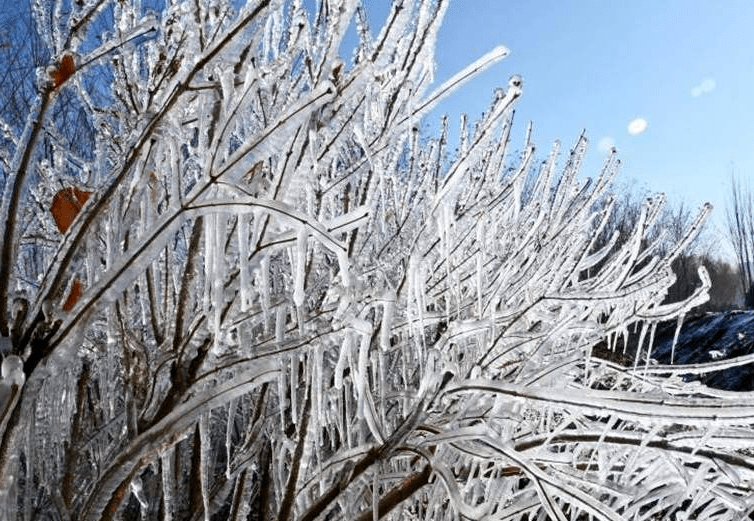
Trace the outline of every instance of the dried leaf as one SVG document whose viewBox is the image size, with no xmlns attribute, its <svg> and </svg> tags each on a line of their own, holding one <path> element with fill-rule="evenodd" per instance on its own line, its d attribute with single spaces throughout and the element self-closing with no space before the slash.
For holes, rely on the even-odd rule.
<svg viewBox="0 0 754 521">
<path fill-rule="evenodd" d="M 264 165 L 264 161 L 258 161 L 248 170 L 244 177 L 247 182 L 252 182 L 256 176 L 258 174 L 261 172 Z"/>
<path fill-rule="evenodd" d="M 62 307 L 63 311 L 70 311 L 75 305 L 82 294 L 84 290 L 84 286 L 82 282 L 77 278 L 72 281 L 71 291 Z"/>
<path fill-rule="evenodd" d="M 64 188 L 57 192 L 53 198 L 50 208 L 53 218 L 60 232 L 65 233 L 91 194 L 91 192 L 81 190 L 75 188 Z"/>
<path fill-rule="evenodd" d="M 58 68 L 50 73 L 51 78 L 54 80 L 54 88 L 60 87 L 75 71 L 75 66 L 73 58 L 71 55 L 65 55 L 61 60 L 61 62 Z"/>
</svg>

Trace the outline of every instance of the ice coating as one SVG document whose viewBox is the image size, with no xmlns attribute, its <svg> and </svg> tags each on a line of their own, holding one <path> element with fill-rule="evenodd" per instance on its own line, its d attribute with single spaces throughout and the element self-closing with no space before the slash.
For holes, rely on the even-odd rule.
<svg viewBox="0 0 754 521">
<path fill-rule="evenodd" d="M 0 371 L 3 381 L 7 382 L 13 385 L 23 385 L 25 378 L 23 361 L 18 355 L 8 355 L 3 359 Z"/>
<path fill-rule="evenodd" d="M 747 516 L 754 463 L 747 453 L 754 410 L 751 400 L 682 381 L 681 370 L 652 363 L 660 320 L 680 325 L 707 296 L 710 280 L 702 269 L 693 295 L 675 302 L 666 301 L 675 262 L 699 230 L 707 208 L 676 241 L 651 235 L 666 199 L 654 196 L 620 233 L 612 233 L 614 153 L 600 172 L 580 172 L 587 149 L 586 134 L 538 159 L 533 125 L 513 130 L 513 110 L 523 94 L 523 79 L 500 66 L 488 109 L 478 121 L 463 117 L 457 152 L 448 119 L 441 119 L 436 137 L 424 131 L 434 108 L 474 75 L 499 63 L 509 52 L 500 45 L 439 85 L 434 83 L 434 47 L 447 1 L 394 1 L 376 26 L 369 3 L 355 0 L 248 2 L 39 2 L 31 7 L 47 57 L 20 123 L 0 113 L 3 241 L 0 268 L 0 347 L 4 361 L 0 375 L 0 518 L 18 521 L 33 515 L 90 521 L 128 516 L 143 519 L 399 519 L 663 519 L 678 515 L 717 520 Z M 91 192 L 64 235 L 56 232 L 47 208 L 59 188 Z M 635 356 L 626 368 L 598 357 L 597 348 Z M 690 367 L 697 373 L 751 361 L 746 357 Z M 75 280 L 83 288 L 73 306 L 62 309 Z M 6 307 L 18 297 L 28 300 L 28 309 Z"/>
</svg>

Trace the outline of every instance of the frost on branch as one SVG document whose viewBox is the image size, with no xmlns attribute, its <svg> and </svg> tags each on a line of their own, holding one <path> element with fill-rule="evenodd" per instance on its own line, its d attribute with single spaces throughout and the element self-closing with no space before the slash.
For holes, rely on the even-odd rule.
<svg viewBox="0 0 754 521">
<path fill-rule="evenodd" d="M 33 3 L 40 39 L 60 66 L 54 81 L 41 81 L 25 127 L 10 130 L 13 157 L 5 164 L 2 205 L 4 237 L 0 267 L 0 349 L 4 357 L 0 391 L 0 505 L 4 520 L 43 516 L 59 519 L 302 519 L 577 519 L 730 518 L 747 515 L 754 462 L 748 455 L 754 401 L 684 384 L 673 366 L 657 369 L 649 364 L 656 323 L 676 320 L 705 300 L 710 280 L 702 270 L 698 291 L 683 302 L 664 302 L 674 277 L 670 264 L 697 232 L 707 208 L 676 247 L 660 248 L 650 233 L 665 199 L 649 199 L 626 240 L 598 241 L 612 211 L 610 192 L 618 161 L 611 155 L 595 179 L 578 174 L 587 144 L 583 135 L 562 158 L 558 145 L 538 164 L 529 131 L 519 153 L 511 136 L 512 109 L 526 86 L 516 74 L 493 95 L 490 108 L 474 126 L 463 120 L 459 151 L 447 149 L 447 122 L 433 140 L 415 130 L 420 118 L 467 78 L 508 54 L 500 46 L 440 86 L 432 85 L 433 49 L 445 1 L 395 1 L 381 29 L 373 34 L 363 2 L 322 0 L 311 14 L 300 1 L 217 2 L 171 2 L 157 14 L 134 2 Z M 633 330 L 641 332 L 635 365 L 627 370 L 591 355 L 602 341 L 615 350 Z M 359 39 L 351 55 L 341 56 L 352 22 Z M 72 110 L 79 116 L 80 132 L 70 128 Z"/>
</svg>

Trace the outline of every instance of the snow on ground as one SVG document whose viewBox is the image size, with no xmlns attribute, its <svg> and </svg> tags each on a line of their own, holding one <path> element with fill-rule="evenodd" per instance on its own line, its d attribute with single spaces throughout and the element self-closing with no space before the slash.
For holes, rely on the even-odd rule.
<svg viewBox="0 0 754 521">
<path fill-rule="evenodd" d="M 711 362 L 738 357 L 754 352 L 754 311 L 728 311 L 730 312 L 708 313 L 685 321 L 679 336 L 675 351 L 675 364 L 681 365 Z M 706 385 L 724 390 L 747 391 L 754 390 L 754 363 L 702 375 L 701 379 Z M 675 327 L 674 322 L 658 329 L 652 354 L 652 358 L 663 364 L 669 364 Z"/>
</svg>

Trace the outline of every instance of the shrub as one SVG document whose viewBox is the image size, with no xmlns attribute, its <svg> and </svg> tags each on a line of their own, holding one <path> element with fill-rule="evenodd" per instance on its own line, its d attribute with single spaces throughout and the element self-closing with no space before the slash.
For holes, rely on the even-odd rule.
<svg viewBox="0 0 754 521">
<path fill-rule="evenodd" d="M 577 178 L 587 139 L 580 137 L 559 171 L 557 144 L 542 165 L 534 166 L 534 146 L 527 140 L 519 157 L 508 150 L 512 108 L 522 91 L 521 78 L 513 75 L 473 130 L 463 127 L 458 152 L 448 151 L 446 135 L 424 140 L 415 127 L 436 102 L 478 71 L 506 55 L 504 47 L 494 50 L 438 88 L 431 89 L 434 40 L 445 8 L 444 1 L 395 1 L 381 31 L 374 37 L 360 2 L 323 0 L 312 17 L 299 1 L 173 2 L 154 14 L 135 2 L 104 1 L 49 9 L 34 3 L 36 25 L 51 57 L 23 131 L 9 127 L 2 209 L 4 236 L 0 269 L 0 327 L 4 349 L 0 454 L 0 490 L 4 518 L 103 519 L 371 519 L 376 517 L 506 519 L 649 519 L 679 512 L 721 519 L 747 512 L 752 460 L 734 449 L 749 442 L 754 402 L 684 384 L 671 368 L 638 363 L 630 371 L 591 356 L 591 348 L 605 338 L 612 347 L 634 327 L 649 346 L 656 322 L 680 317 L 707 297 L 708 279 L 685 301 L 660 305 L 675 279 L 670 265 L 698 229 L 706 209 L 674 248 L 660 252 L 644 239 L 663 206 L 662 196 L 648 200 L 626 241 L 594 245 L 610 215 L 614 153 L 595 181 Z M 359 35 L 352 61 L 338 57 L 351 23 Z M 82 114 L 77 124 L 93 132 L 70 132 L 63 114 Z"/>
</svg>

